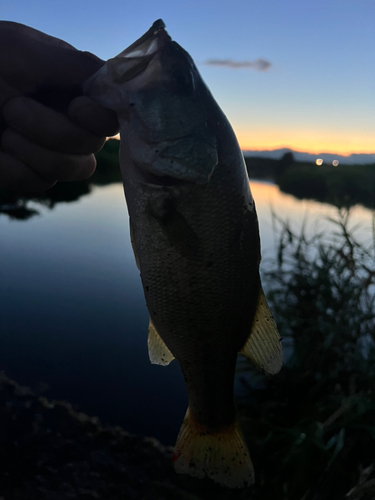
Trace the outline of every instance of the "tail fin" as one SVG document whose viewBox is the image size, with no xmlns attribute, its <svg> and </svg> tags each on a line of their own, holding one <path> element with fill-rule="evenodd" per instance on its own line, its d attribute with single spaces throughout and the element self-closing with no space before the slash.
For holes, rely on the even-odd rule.
<svg viewBox="0 0 375 500">
<path fill-rule="evenodd" d="M 231 488 L 240 488 L 254 484 L 254 470 L 248 451 L 237 422 L 218 431 L 212 432 L 206 427 L 198 423 L 188 409 L 178 436 L 173 458 L 176 472 L 201 478 L 207 476 L 221 485 Z"/>
</svg>

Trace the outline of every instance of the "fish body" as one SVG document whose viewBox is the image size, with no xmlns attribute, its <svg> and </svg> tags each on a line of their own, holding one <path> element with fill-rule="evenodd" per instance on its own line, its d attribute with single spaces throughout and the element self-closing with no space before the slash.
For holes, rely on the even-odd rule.
<svg viewBox="0 0 375 500">
<path fill-rule="evenodd" d="M 148 344 L 151 362 L 167 365 L 174 357 L 178 360 L 185 379 L 189 402 L 189 407 L 176 444 L 174 458 L 176 471 L 201 477 L 207 475 L 220 484 L 231 487 L 241 487 L 254 481 L 253 467 L 236 420 L 233 398 L 233 385 L 237 353 L 242 350 L 259 367 L 270 373 L 276 373 L 281 367 L 282 354 L 277 330 L 264 298 L 259 275 L 260 245 L 257 215 L 242 154 L 231 126 L 206 86 L 189 54 L 168 36 L 161 21 L 157 21 L 147 33 L 117 57 L 111 60 L 87 82 L 85 90 L 93 99 L 116 111 L 121 127 L 120 163 L 130 219 L 132 245 L 140 272 L 150 319 Z"/>
</svg>

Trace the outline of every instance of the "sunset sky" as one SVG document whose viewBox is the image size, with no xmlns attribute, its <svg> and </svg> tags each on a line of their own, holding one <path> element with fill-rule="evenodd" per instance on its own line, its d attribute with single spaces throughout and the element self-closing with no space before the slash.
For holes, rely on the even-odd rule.
<svg viewBox="0 0 375 500">
<path fill-rule="evenodd" d="M 0 18 L 23 23 L 65 40 L 80 49 L 90 51 L 104 59 L 113 57 L 146 31 L 156 19 L 163 18 L 169 34 L 191 54 L 208 86 L 233 125 L 242 149 L 259 150 L 286 147 L 311 153 L 330 152 L 339 154 L 362 153 L 375 153 L 375 0 L 194 0 L 182 2 L 168 0 L 125 1 L 105 3 L 98 0 L 0 0 Z"/>
</svg>

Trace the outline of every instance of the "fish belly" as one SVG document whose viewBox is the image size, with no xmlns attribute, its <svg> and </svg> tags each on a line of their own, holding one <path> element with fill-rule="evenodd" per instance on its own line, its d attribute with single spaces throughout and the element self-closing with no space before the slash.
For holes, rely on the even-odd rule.
<svg viewBox="0 0 375 500">
<path fill-rule="evenodd" d="M 163 187 L 129 181 L 126 186 L 126 193 L 147 306 L 154 326 L 168 348 L 179 362 L 185 378 L 191 409 L 201 423 L 214 426 L 230 423 L 233 419 L 233 380 L 237 353 L 245 342 L 250 332 L 259 292 L 259 234 L 255 209 L 251 210 L 245 202 L 243 182 L 228 188 L 228 184 L 214 177 L 206 186 Z"/>
</svg>

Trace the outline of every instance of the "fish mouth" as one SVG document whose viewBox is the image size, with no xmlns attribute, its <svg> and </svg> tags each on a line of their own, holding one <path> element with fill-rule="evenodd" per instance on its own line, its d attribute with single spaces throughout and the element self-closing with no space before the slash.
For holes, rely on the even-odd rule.
<svg viewBox="0 0 375 500">
<path fill-rule="evenodd" d="M 165 29 L 165 24 L 162 19 L 158 19 L 160 20 L 155 21 L 149 30 L 137 40 L 127 48 L 116 57 L 130 58 L 134 58 L 143 57 L 154 53 L 161 48 L 164 43 L 171 40 L 171 38 L 168 34 Z"/>
<path fill-rule="evenodd" d="M 117 83 L 124 83 L 130 81 L 146 69 L 149 64 L 153 59 L 156 53 L 160 51 L 171 39 L 165 29 L 165 23 L 160 19 L 155 21 L 149 30 L 137 40 L 114 58 L 107 61 L 112 74 L 113 81 Z"/>
</svg>

